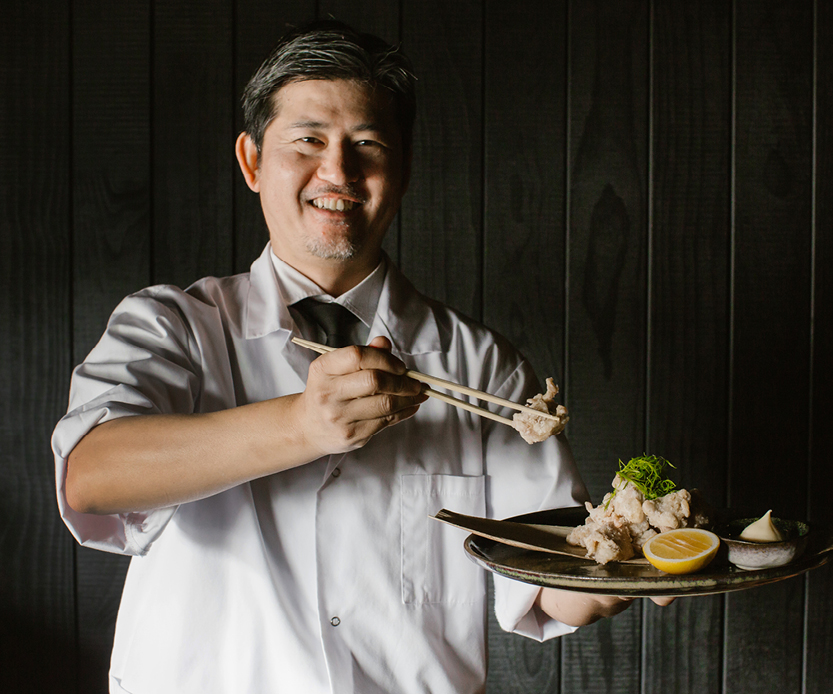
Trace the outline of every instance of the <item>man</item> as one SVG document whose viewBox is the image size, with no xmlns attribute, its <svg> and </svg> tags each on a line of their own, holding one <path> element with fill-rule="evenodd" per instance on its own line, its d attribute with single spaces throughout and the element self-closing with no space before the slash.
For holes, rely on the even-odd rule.
<svg viewBox="0 0 833 694">
<path fill-rule="evenodd" d="M 470 514 L 503 517 L 534 509 L 577 505 L 587 496 L 562 437 L 529 448 L 512 429 L 430 399 L 405 372 L 410 367 L 522 402 L 539 387 L 529 365 L 498 335 L 416 292 L 380 249 L 408 185 L 414 105 L 413 77 L 404 55 L 379 41 L 328 21 L 289 34 L 254 76 L 243 99 L 247 130 L 237 139 L 236 155 L 246 182 L 260 197 L 271 240 L 249 273 L 228 278 L 205 278 L 186 290 L 154 286 L 125 299 L 115 311 L 100 342 L 73 375 L 70 409 L 53 434 L 59 505 L 65 521 L 82 545 L 133 555 L 118 620 L 111 670 L 111 691 L 138 694 L 238 692 L 478 692 L 485 686 L 485 574 L 465 558 L 459 532 L 428 518 L 442 506 Z M 539 589 L 497 577 L 495 590 L 498 619 L 503 627 L 542 640 L 625 609 L 629 602 Z M 355 344 L 319 357 L 291 342 L 294 335 Z M 339 331 L 321 313 L 331 309 L 344 321 Z"/>
</svg>

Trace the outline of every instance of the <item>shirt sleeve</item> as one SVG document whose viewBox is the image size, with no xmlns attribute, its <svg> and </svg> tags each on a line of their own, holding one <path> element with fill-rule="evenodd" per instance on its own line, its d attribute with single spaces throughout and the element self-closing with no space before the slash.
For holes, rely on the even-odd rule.
<svg viewBox="0 0 833 694">
<path fill-rule="evenodd" d="M 199 387 L 199 362 L 194 357 L 194 342 L 182 313 L 174 302 L 164 301 L 165 295 L 181 291 L 175 288 L 157 287 L 126 298 L 112 314 L 103 336 L 82 364 L 74 370 L 71 382 L 68 412 L 57 424 L 52 437 L 52 445 L 55 459 L 57 500 L 61 517 L 79 543 L 85 546 L 112 552 L 131 555 L 144 555 L 176 512 L 174 507 L 139 513 L 104 515 L 78 513 L 67 504 L 65 487 L 68 456 L 78 442 L 95 426 L 121 417 L 167 413 L 193 413 Z"/>
<path fill-rule="evenodd" d="M 527 444 L 513 428 L 489 423 L 484 429 L 484 452 L 489 479 L 489 490 L 487 510 L 490 517 L 501 519 L 539 510 L 579 506 L 590 497 L 581 479 L 565 435 L 552 436 L 540 443 Z M 494 574 L 495 614 L 502 629 L 541 641 L 573 632 L 576 628 L 552 619 L 534 604 L 541 589 L 536 586 Z M 495 393 L 503 398 L 522 403 L 540 391 L 538 381 L 529 363 L 524 360 Z"/>
</svg>

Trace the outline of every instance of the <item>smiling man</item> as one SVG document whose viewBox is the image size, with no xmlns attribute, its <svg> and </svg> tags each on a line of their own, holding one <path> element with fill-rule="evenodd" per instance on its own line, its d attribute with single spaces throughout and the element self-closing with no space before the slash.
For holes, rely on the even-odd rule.
<svg viewBox="0 0 833 694">
<path fill-rule="evenodd" d="M 382 241 L 401 203 L 407 184 L 409 168 L 401 130 L 397 121 L 396 104 L 391 93 L 362 82 L 318 79 L 292 82 L 281 88 L 274 98 L 274 115 L 258 144 L 249 133 L 240 134 L 235 152 L 249 188 L 259 193 L 274 253 L 336 296 L 358 284 L 379 264 Z"/>
<path fill-rule="evenodd" d="M 135 694 L 293 693 L 434 694 L 484 691 L 486 674 L 486 577 L 465 555 L 460 532 L 428 518 L 441 508 L 500 518 L 538 509 L 577 505 L 587 497 L 563 436 L 529 447 L 514 430 L 431 399 L 405 373 L 409 367 L 520 402 L 540 390 L 529 363 L 498 334 L 417 292 L 382 251 L 382 241 L 408 185 L 415 106 L 413 76 L 402 51 L 329 21 L 286 36 L 251 80 L 244 95 L 245 130 L 235 147 L 245 181 L 260 198 L 271 239 L 250 272 L 227 278 L 204 278 L 185 290 L 170 286 L 151 287 L 126 298 L 115 310 L 99 343 L 73 374 L 69 411 L 53 435 L 59 509 L 68 526 L 82 545 L 133 555 L 120 608 L 110 675 L 111 692 Z M 551 638 L 626 608 L 629 601 L 573 595 L 495 577 L 495 609 L 501 627 L 535 639 Z M 348 346 L 319 357 L 291 342 L 293 335 Z"/>
</svg>

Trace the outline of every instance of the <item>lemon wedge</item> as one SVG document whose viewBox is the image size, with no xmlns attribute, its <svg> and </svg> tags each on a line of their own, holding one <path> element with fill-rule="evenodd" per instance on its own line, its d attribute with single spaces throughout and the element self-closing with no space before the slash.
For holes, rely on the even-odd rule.
<svg viewBox="0 0 833 694">
<path fill-rule="evenodd" d="M 647 560 L 655 567 L 668 573 L 677 574 L 693 573 L 700 570 L 709 564 L 717 553 L 720 543 L 718 536 L 707 530 L 692 528 L 682 528 L 664 532 L 652 537 L 643 545 L 642 550 Z"/>
</svg>

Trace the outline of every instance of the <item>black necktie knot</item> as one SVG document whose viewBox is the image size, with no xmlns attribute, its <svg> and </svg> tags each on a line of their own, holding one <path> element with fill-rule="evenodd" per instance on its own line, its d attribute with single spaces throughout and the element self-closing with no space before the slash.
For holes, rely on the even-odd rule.
<svg viewBox="0 0 833 694">
<path fill-rule="evenodd" d="M 342 347 L 352 344 L 351 334 L 355 325 L 359 322 L 358 317 L 345 307 L 335 302 L 327 303 L 319 301 L 313 298 L 307 298 L 293 305 L 300 313 L 319 326 L 324 332 L 326 336 L 326 345 L 333 347 Z"/>
</svg>

